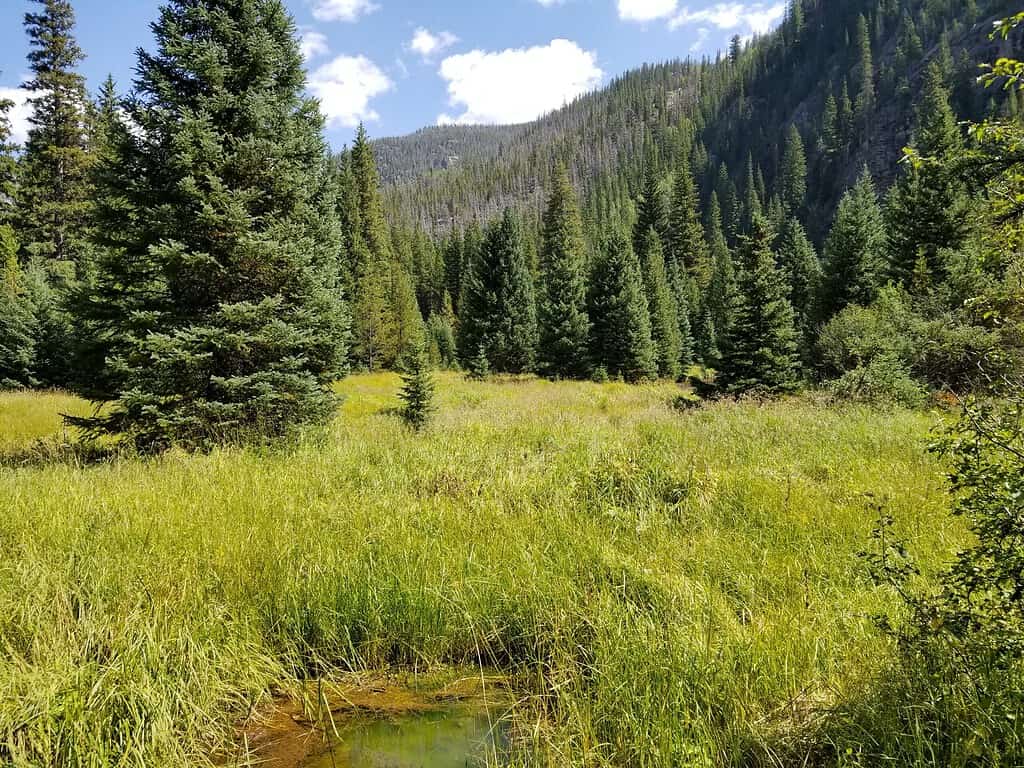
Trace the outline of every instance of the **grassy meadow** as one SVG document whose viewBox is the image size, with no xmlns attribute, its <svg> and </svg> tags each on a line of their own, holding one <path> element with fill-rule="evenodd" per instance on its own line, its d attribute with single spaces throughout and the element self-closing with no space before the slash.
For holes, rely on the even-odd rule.
<svg viewBox="0 0 1024 768">
<path fill-rule="evenodd" d="M 671 409 L 674 386 L 543 382 L 531 379 L 479 382 L 439 375 L 439 414 L 428 432 L 415 436 L 395 417 L 397 376 L 359 375 L 338 385 L 346 400 L 333 427 L 287 449 L 221 449 L 209 455 L 168 454 L 156 459 L 119 458 L 91 465 L 66 458 L 0 462 L 0 762 L 18 766 L 202 766 L 232 737 L 238 722 L 302 680 L 349 671 L 479 664 L 511 674 L 521 701 L 514 714 L 523 763 L 552 766 L 724 766 L 789 764 L 790 755 L 830 753 L 814 726 L 838 702 L 859 696 L 884 669 L 893 651 L 871 617 L 899 610 L 895 596 L 872 585 L 856 553 L 868 546 L 877 515 L 866 493 L 883 502 L 926 572 L 945 561 L 962 536 L 950 517 L 941 464 L 925 450 L 938 413 L 824 407 L 807 398 L 764 405 L 724 403 L 685 413 Z M 30 446 L 61 431 L 58 414 L 86 407 L 61 394 L 0 394 L 0 455 L 46 456 Z M 831 762 L 872 765 L 871 756 L 852 752 Z"/>
</svg>

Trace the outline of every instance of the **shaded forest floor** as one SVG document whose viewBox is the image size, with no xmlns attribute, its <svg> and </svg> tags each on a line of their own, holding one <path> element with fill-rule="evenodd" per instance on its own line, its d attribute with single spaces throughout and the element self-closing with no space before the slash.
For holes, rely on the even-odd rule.
<svg viewBox="0 0 1024 768">
<path fill-rule="evenodd" d="M 121 458 L 84 464 L 53 450 L 53 459 L 19 462 L 18 456 L 45 457 L 60 428 L 59 412 L 82 412 L 85 405 L 61 394 L 0 394 L 0 577 L 0 761 L 17 765 L 204 765 L 235 736 L 239 721 L 305 681 L 359 671 L 426 669 L 468 664 L 498 670 L 514 682 L 524 764 L 645 766 L 768 764 L 792 748 L 836 702 L 857 697 L 888 664 L 893 650 L 872 617 L 897 614 L 899 600 L 872 584 L 856 553 L 868 547 L 881 502 L 927 575 L 948 558 L 964 534 L 949 516 L 941 465 L 925 449 L 939 413 L 825 407 L 805 398 L 764 405 L 723 403 L 682 414 L 671 407 L 677 387 L 508 380 L 474 383 L 454 374 L 439 375 L 439 414 L 427 433 L 414 436 L 395 415 L 397 376 L 359 375 L 338 385 L 346 400 L 334 425 L 287 449 L 222 449 L 205 456 L 173 452 L 156 459 Z"/>
</svg>

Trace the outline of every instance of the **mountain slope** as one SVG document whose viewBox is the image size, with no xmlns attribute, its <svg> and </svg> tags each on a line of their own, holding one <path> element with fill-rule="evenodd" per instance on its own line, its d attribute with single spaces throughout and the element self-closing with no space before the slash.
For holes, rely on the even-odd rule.
<svg viewBox="0 0 1024 768">
<path fill-rule="evenodd" d="M 948 78 L 960 117 L 976 118 L 992 107 L 975 82 L 978 62 L 990 60 L 1014 43 L 989 41 L 990 20 L 1017 8 L 1004 0 L 853 0 L 839 4 L 805 0 L 792 8 L 780 29 L 716 60 L 667 62 L 627 73 L 603 89 L 533 123 L 522 126 L 431 128 L 404 138 L 381 140 L 376 145 L 390 208 L 399 219 L 442 231 L 475 218 L 488 219 L 506 205 L 538 211 L 555 162 L 565 162 L 581 188 L 590 216 L 629 216 L 628 201 L 634 192 L 645 156 L 654 156 L 665 172 L 680 143 L 693 143 L 691 158 L 705 200 L 716 190 L 729 216 L 750 177 L 769 198 L 780 168 L 782 149 L 791 124 L 797 126 L 803 138 L 809 166 L 807 223 L 819 240 L 839 198 L 866 163 L 883 189 L 890 182 L 913 128 L 914 98 L 928 62 L 939 61 Z M 871 84 L 864 110 L 859 105 L 865 82 Z M 838 114 L 829 113 L 831 95 Z M 865 64 L 864 45 L 871 51 Z"/>
</svg>

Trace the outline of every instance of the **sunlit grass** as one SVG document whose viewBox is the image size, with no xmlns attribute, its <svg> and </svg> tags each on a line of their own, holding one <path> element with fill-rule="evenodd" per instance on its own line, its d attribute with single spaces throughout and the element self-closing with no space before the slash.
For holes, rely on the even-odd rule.
<svg viewBox="0 0 1024 768">
<path fill-rule="evenodd" d="M 439 377 L 439 415 L 425 435 L 413 435 L 396 416 L 398 376 L 383 374 L 349 378 L 337 386 L 345 401 L 334 427 L 287 451 L 225 449 L 202 457 L 173 452 L 159 459 L 115 461 L 85 468 L 62 464 L 0 470 L 0 761 L 28 765 L 202 765 L 235 723 L 275 685 L 336 670 L 481 662 L 514 674 L 523 695 L 524 759 L 548 765 L 713 766 L 763 762 L 789 730 L 879 669 L 892 650 L 870 617 L 897 609 L 890 595 L 871 586 L 855 554 L 867 545 L 874 517 L 864 493 L 884 501 L 926 570 L 946 556 L 961 534 L 949 521 L 940 468 L 924 448 L 937 414 L 827 408 L 800 399 L 768 405 L 721 404 L 685 414 L 671 410 L 674 386 L 543 382 L 529 378 L 473 383 L 451 373 Z M 0 395 L 0 446 L 10 449 L 58 429 L 57 413 L 83 407 L 62 395 Z"/>
</svg>

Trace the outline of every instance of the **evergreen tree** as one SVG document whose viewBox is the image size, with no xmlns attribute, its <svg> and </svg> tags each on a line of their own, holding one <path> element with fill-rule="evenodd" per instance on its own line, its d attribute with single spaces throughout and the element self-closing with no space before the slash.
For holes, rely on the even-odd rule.
<svg viewBox="0 0 1024 768">
<path fill-rule="evenodd" d="M 817 301 L 820 294 L 823 275 L 820 261 L 801 224 L 793 217 L 785 222 L 779 238 L 778 251 L 779 266 L 784 280 L 789 289 L 788 298 L 794 310 L 795 322 L 805 359 L 813 342 L 818 314 Z"/>
<path fill-rule="evenodd" d="M 424 429 L 436 409 L 435 398 L 435 385 L 431 371 L 427 347 L 421 337 L 411 347 L 406 359 L 405 370 L 402 376 L 402 386 L 399 396 L 403 403 L 401 415 L 406 424 L 418 432 Z"/>
<path fill-rule="evenodd" d="M 784 211 L 790 216 L 798 216 L 802 214 L 806 198 L 807 188 L 807 165 L 803 141 L 798 130 L 795 125 L 791 125 L 788 135 L 783 157 L 779 189 L 779 193 L 783 206 Z"/>
<path fill-rule="evenodd" d="M 16 251 L 17 245 L 13 240 L 6 240 L 0 234 L 0 256 L 3 260 L 3 272 L 0 276 L 0 389 L 11 389 L 31 386 L 36 383 L 33 375 L 36 329 L 33 309 L 22 290 Z M 4 225 L 0 225 L 9 232 L 9 228 Z"/>
<path fill-rule="evenodd" d="M 648 152 L 644 165 L 640 198 L 637 202 L 637 216 L 633 232 L 633 244 L 634 254 L 639 252 L 648 230 L 653 229 L 661 237 L 665 237 L 668 227 L 668 221 L 665 201 L 659 181 L 656 162 L 653 152 Z"/>
<path fill-rule="evenodd" d="M 14 238 L 14 232 L 11 226 L 14 216 L 14 210 L 13 205 L 17 195 L 16 186 L 17 164 L 15 157 L 15 147 L 11 141 L 12 130 L 10 120 L 9 113 L 14 104 L 10 99 L 0 98 L 0 228 L 5 228 L 5 237 Z"/>
<path fill-rule="evenodd" d="M 680 324 L 676 302 L 669 284 L 661 242 L 656 232 L 651 228 L 642 241 L 639 259 L 644 280 L 651 325 L 651 333 L 656 352 L 658 372 L 663 378 L 678 379 L 681 371 L 682 344 Z"/>
<path fill-rule="evenodd" d="M 667 260 L 669 264 L 678 263 L 701 285 L 706 285 L 711 273 L 711 266 L 699 210 L 699 198 L 695 182 L 685 157 L 677 169 L 670 207 L 666 244 Z"/>
<path fill-rule="evenodd" d="M 720 336 L 726 332 L 731 325 L 735 294 L 737 289 L 733 256 L 723 235 L 717 197 L 713 192 L 709 208 L 707 229 L 713 268 L 712 276 L 706 295 L 705 306 L 710 314 L 714 331 Z M 704 357 L 703 361 L 707 366 L 711 361 Z M 710 348 L 706 346 L 705 351 Z"/>
<path fill-rule="evenodd" d="M 538 328 L 532 279 L 519 223 L 511 210 L 506 210 L 502 218 L 488 227 L 481 245 L 477 248 L 471 268 L 465 277 L 459 343 L 460 355 L 467 367 L 482 348 L 492 370 L 511 373 L 521 373 L 531 370 L 535 364 Z"/>
<path fill-rule="evenodd" d="M 629 382 L 657 377 L 657 355 L 651 332 L 651 322 L 638 261 L 628 239 L 623 234 L 613 233 L 606 238 L 592 265 L 588 302 L 592 330 L 591 339 L 591 360 L 611 376 L 620 376 Z"/>
<path fill-rule="evenodd" d="M 786 296 L 789 291 L 770 246 L 774 236 L 763 216 L 757 215 L 753 222 L 751 233 L 741 238 L 739 250 L 740 262 L 734 321 L 722 339 L 722 362 L 717 381 L 724 392 L 735 394 L 755 391 L 773 394 L 790 391 L 797 387 L 798 363 L 796 334 L 793 309 Z"/>
<path fill-rule="evenodd" d="M 371 258 L 380 261 L 389 261 L 392 256 L 391 244 L 380 191 L 380 180 L 373 149 L 364 125 L 360 124 L 350 153 L 350 161 L 361 230 L 362 240 L 366 245 Z"/>
<path fill-rule="evenodd" d="M 139 51 L 137 98 L 127 106 L 140 135 L 121 130 L 105 177 L 110 188 L 101 198 L 99 237 L 104 250 L 95 285 L 79 303 L 80 322 L 94 349 L 93 366 L 78 391 L 93 400 L 113 402 L 98 416 L 76 421 L 93 433 L 121 433 L 145 451 L 176 444 L 201 447 L 223 440 L 286 435 L 301 424 L 325 422 L 337 404 L 330 386 L 344 367 L 347 320 L 338 267 L 340 240 L 322 119 L 315 101 L 303 97 L 305 78 L 294 24 L 279 0 L 170 0 L 153 26 L 157 52 Z"/>
<path fill-rule="evenodd" d="M 30 41 L 29 63 L 32 75 L 23 87 L 31 93 L 30 129 L 22 158 L 21 182 L 18 191 L 18 227 L 24 258 L 34 257 L 70 265 L 69 275 L 85 260 L 87 253 L 87 223 L 89 214 L 91 157 L 88 148 L 86 117 L 88 99 L 84 79 L 75 69 L 84 57 L 74 38 L 75 15 L 69 0 L 32 0 L 43 7 L 40 12 L 25 14 L 25 25 Z"/>
<path fill-rule="evenodd" d="M 949 98 L 940 69 L 933 63 L 928 69 L 921 101 L 918 106 L 917 128 L 914 139 L 914 148 L 925 161 L 920 163 L 913 163 L 892 189 L 887 200 L 886 221 L 889 240 L 888 256 L 890 277 L 908 287 L 919 259 L 924 259 L 928 270 L 937 280 L 945 276 L 942 254 L 944 250 L 956 250 L 962 245 L 968 234 L 968 203 L 962 181 L 955 176 L 948 165 L 936 161 L 959 152 L 962 147 L 962 137 L 949 103 Z"/>
<path fill-rule="evenodd" d="M 575 192 L 564 166 L 556 170 L 551 195 L 543 219 L 542 243 L 540 253 L 541 286 L 538 313 L 540 345 L 538 355 L 540 369 L 547 375 L 562 377 L 584 377 L 589 371 L 588 349 L 589 321 L 586 312 L 586 259 L 583 229 Z"/>
<path fill-rule="evenodd" d="M 693 346 L 695 360 L 707 367 L 713 367 L 717 365 L 720 357 L 717 334 L 710 309 L 706 305 L 696 314 L 696 321 L 693 326 Z"/>
<path fill-rule="evenodd" d="M 850 304 L 869 305 L 881 286 L 885 245 L 885 226 L 870 173 L 866 167 L 857 183 L 841 201 L 824 249 L 824 276 L 822 285 L 821 310 L 823 319 L 829 318 Z"/>
<path fill-rule="evenodd" d="M 858 89 L 854 104 L 855 121 L 862 130 L 866 129 L 869 118 L 874 108 L 875 100 L 874 69 L 870 35 L 866 18 L 861 13 L 857 21 L 857 37 L 858 59 L 855 72 L 858 84 Z"/>
</svg>

